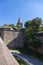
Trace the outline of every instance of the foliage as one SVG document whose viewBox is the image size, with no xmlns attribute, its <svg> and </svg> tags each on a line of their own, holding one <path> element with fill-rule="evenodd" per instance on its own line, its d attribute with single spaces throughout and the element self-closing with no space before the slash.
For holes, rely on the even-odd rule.
<svg viewBox="0 0 43 65">
<path fill-rule="evenodd" d="M 29 19 L 25 24 L 26 30 L 25 32 L 27 44 L 27 46 L 35 49 L 39 48 L 41 46 L 41 42 L 40 41 L 36 36 L 36 35 L 38 32 L 42 22 L 41 18 L 37 17 L 38 18 L 34 18 L 34 19 L 30 21 Z"/>
<path fill-rule="evenodd" d="M 42 30 L 43 32 L 43 24 L 41 28 Z"/>
<path fill-rule="evenodd" d="M 25 27 L 28 28 L 30 25 L 31 21 L 29 20 L 25 23 Z"/>
<path fill-rule="evenodd" d="M 13 24 L 4 24 L 3 26 L 11 27 L 14 28 L 16 26 Z"/>
<path fill-rule="evenodd" d="M 18 28 L 22 28 L 21 25 L 17 25 L 16 27 Z"/>
<path fill-rule="evenodd" d="M 34 30 L 38 32 L 40 30 L 42 22 L 42 19 L 38 17 L 37 17 L 33 19 L 31 23 L 33 28 L 34 28 Z"/>
<path fill-rule="evenodd" d="M 4 24 L 3 27 L 7 27 L 18 28 L 22 28 L 21 25 L 14 26 L 16 25 L 13 24 Z"/>
<path fill-rule="evenodd" d="M 8 25 L 13 28 L 16 26 L 13 24 Z"/>
<path fill-rule="evenodd" d="M 35 50 L 33 50 L 29 48 L 25 47 L 26 48 L 18 49 L 10 50 L 10 52 L 14 53 L 15 52 L 24 54 L 31 55 L 36 58 L 40 60 L 41 61 L 43 61 L 43 55 L 37 52 L 36 51 L 36 56 L 35 54 Z"/>
</svg>

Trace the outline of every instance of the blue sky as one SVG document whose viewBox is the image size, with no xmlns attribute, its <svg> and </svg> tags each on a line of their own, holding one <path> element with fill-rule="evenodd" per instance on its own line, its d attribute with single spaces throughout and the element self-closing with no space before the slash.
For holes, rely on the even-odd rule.
<svg viewBox="0 0 43 65">
<path fill-rule="evenodd" d="M 25 23 L 27 20 L 32 19 L 36 17 L 41 17 L 43 20 L 43 0 L 0 0 L 0 25 L 7 24 L 15 24 L 15 26 L 17 22 L 19 17 L 21 17 L 22 22 Z"/>
</svg>

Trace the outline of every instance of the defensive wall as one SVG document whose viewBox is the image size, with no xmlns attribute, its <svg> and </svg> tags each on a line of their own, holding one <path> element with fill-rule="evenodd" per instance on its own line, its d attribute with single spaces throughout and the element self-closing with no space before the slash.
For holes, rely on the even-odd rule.
<svg viewBox="0 0 43 65">
<path fill-rule="evenodd" d="M 24 38 L 25 40 L 24 35 L 24 29 L 17 29 L 11 30 L 11 28 L 0 28 L 0 35 L 1 37 L 9 48 L 23 48 L 24 46 Z"/>
<path fill-rule="evenodd" d="M 23 48 L 24 46 L 25 37 L 24 32 L 25 29 L 21 29 L 17 28 L 18 29 L 14 28 L 16 29 L 6 28 L 0 28 L 0 36 L 6 44 L 8 47 L 8 48 L 12 49 L 17 48 Z M 38 53 L 39 52 L 43 54 L 43 30 L 41 33 L 40 31 L 37 35 L 37 36 L 40 40 L 42 44 L 41 46 L 42 47 L 38 49 Z"/>
</svg>

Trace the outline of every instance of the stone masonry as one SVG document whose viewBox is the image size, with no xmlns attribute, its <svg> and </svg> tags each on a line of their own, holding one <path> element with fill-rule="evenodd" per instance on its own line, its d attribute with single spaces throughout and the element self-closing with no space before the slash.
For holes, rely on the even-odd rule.
<svg viewBox="0 0 43 65">
<path fill-rule="evenodd" d="M 0 65 L 19 65 L 15 58 L 14 58 L 5 44 L 2 40 L 0 36 Z"/>
<path fill-rule="evenodd" d="M 1 29 L 0 27 L 0 35 L 1 37 L 4 41 L 8 47 L 13 49 L 14 48 L 23 48 L 24 46 L 24 29 L 16 29 L 12 30 L 9 28 L 3 28 Z"/>
<path fill-rule="evenodd" d="M 9 27 L 10 28 L 6 27 L 8 28 L 4 27 L 6 28 L 0 28 L 0 36 L 6 44 L 7 45 L 9 49 L 13 49 L 16 48 L 14 49 L 19 48 L 23 48 L 24 46 L 25 37 L 24 30 L 26 29 L 20 29 L 18 28 L 12 29 Z M 42 44 L 40 49 L 38 49 L 38 53 L 39 52 L 43 54 L 43 32 L 41 32 L 37 34 L 37 36 L 40 40 Z"/>
</svg>

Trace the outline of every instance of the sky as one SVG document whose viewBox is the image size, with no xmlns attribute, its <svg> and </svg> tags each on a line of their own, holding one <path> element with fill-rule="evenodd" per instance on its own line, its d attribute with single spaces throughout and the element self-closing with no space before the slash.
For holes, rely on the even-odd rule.
<svg viewBox="0 0 43 65">
<path fill-rule="evenodd" d="M 4 24 L 15 24 L 16 25 L 19 17 L 20 17 L 23 24 L 28 20 L 30 20 L 36 17 L 41 17 L 43 20 L 43 0 L 0 0 L 0 26 Z"/>
</svg>

